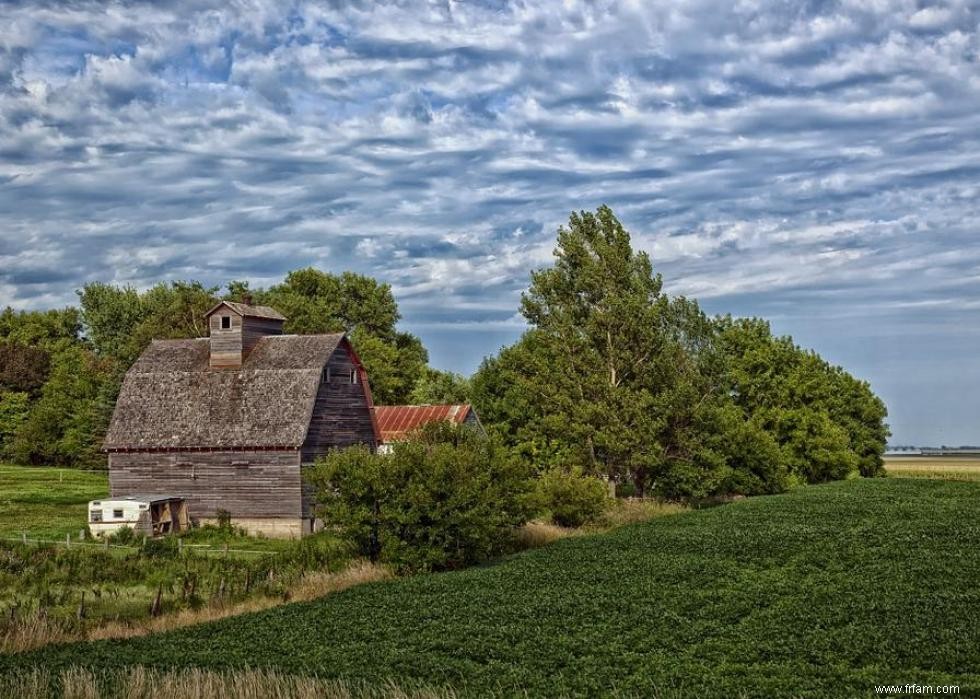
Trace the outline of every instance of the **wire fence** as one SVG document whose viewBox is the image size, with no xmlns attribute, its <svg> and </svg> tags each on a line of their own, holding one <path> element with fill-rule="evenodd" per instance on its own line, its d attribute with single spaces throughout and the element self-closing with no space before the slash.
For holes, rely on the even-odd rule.
<svg viewBox="0 0 980 699">
<path fill-rule="evenodd" d="M 96 548 L 104 550 L 121 549 L 136 552 L 144 549 L 147 541 L 152 540 L 145 536 L 140 543 L 131 545 L 111 543 L 107 537 L 98 542 L 87 541 L 82 538 L 73 539 L 70 534 L 66 534 L 65 539 L 61 540 L 30 537 L 26 532 L 19 537 L 0 537 L 0 541 L 8 541 L 24 544 L 49 545 L 62 546 L 68 549 L 79 547 Z M 278 551 L 266 550 L 244 549 L 225 544 L 218 546 L 203 544 L 185 543 L 178 537 L 177 544 L 178 553 L 188 552 L 223 555 L 276 555 Z"/>
</svg>

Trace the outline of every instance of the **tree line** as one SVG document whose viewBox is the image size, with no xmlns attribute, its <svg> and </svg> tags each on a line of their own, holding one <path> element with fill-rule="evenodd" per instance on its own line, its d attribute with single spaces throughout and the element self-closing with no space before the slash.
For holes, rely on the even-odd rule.
<svg viewBox="0 0 980 699">
<path fill-rule="evenodd" d="M 593 212 L 576 212 L 558 234 L 554 265 L 534 272 L 520 307 L 529 328 L 516 343 L 485 359 L 472 378 L 435 370 L 419 337 L 396 329 L 400 315 L 389 285 L 349 272 L 337 275 L 310 268 L 290 272 L 280 284 L 254 289 L 236 280 L 219 289 L 194 282 L 164 282 L 144 291 L 97 282 L 80 289 L 78 307 L 47 311 L 4 311 L 0 316 L 0 458 L 25 463 L 92 467 L 105 464 L 99 449 L 122 377 L 152 338 L 205 337 L 204 312 L 221 298 L 236 300 L 249 293 L 256 303 L 274 306 L 287 317 L 286 333 L 348 332 L 365 365 L 377 404 L 471 401 L 488 429 L 509 453 L 540 473 L 561 470 L 609 479 L 621 493 L 679 498 L 780 492 L 798 483 L 814 483 L 857 475 L 879 476 L 888 432 L 885 406 L 868 385 L 787 338 L 776 336 L 762 318 L 709 317 L 693 299 L 668 295 L 647 254 L 632 247 L 630 235 L 607 206 Z"/>
<path fill-rule="evenodd" d="M 693 299 L 668 295 L 647 254 L 633 249 L 629 234 L 607 206 L 594 212 L 578 212 L 559 230 L 554 265 L 532 273 L 530 288 L 522 295 L 521 310 L 530 327 L 517 342 L 484 361 L 472 380 L 470 390 L 479 414 L 512 450 L 538 466 L 577 467 L 615 482 L 622 492 L 681 498 L 780 492 L 795 484 L 880 474 L 888 431 L 885 406 L 868 385 L 787 338 L 774 336 L 767 321 L 755 318 L 709 317 Z"/>
<path fill-rule="evenodd" d="M 349 272 L 336 275 L 311 268 L 290 271 L 280 284 L 252 290 L 246 282 L 234 281 L 223 287 L 206 287 L 200 283 L 181 281 L 160 283 L 143 292 L 131 287 L 91 282 L 78 292 L 79 305 L 56 310 L 19 312 L 7 307 L 0 315 L 0 459 L 23 464 L 97 468 L 106 466 L 100 449 L 125 372 L 152 340 L 208 336 L 203 314 L 221 299 L 238 301 L 250 294 L 254 303 L 274 306 L 287 316 L 284 332 L 301 334 L 345 331 L 349 333 L 369 374 L 374 397 L 378 404 L 407 402 L 422 378 L 438 382 L 440 373 L 428 367 L 428 354 L 419 337 L 397 329 L 400 314 L 389 285 Z"/>
</svg>

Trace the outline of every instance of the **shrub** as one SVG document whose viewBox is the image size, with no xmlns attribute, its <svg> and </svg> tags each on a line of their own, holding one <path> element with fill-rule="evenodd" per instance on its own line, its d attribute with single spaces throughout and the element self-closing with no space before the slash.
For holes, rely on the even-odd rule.
<svg viewBox="0 0 980 699">
<path fill-rule="evenodd" d="M 129 545 L 135 542 L 136 536 L 135 532 L 131 527 L 125 526 L 120 528 L 108 535 L 109 542 L 113 544 L 124 545 Z"/>
<path fill-rule="evenodd" d="M 178 541 L 176 537 L 169 536 L 160 538 L 148 538 L 144 543 L 141 550 L 141 555 L 151 558 L 176 558 L 179 553 Z"/>
<path fill-rule="evenodd" d="M 584 475 L 580 469 L 564 470 L 557 467 L 543 473 L 537 480 L 535 486 L 535 502 L 541 513 L 549 515 L 552 522 L 560 526 L 569 527 L 577 527 L 600 518 L 608 505 L 608 493 L 606 484 L 598 478 Z"/>
<path fill-rule="evenodd" d="M 231 522 L 231 513 L 227 510 L 219 507 L 216 511 L 216 520 L 218 529 L 227 531 L 231 531 L 232 527 Z"/>
<path fill-rule="evenodd" d="M 310 471 L 306 478 L 316 491 L 319 517 L 338 527 L 362 554 L 403 571 L 455 569 L 483 561 L 506 550 L 517 527 L 527 521 L 527 493 L 531 484 L 526 472 L 492 441 L 470 429 L 439 425 L 418 433 L 416 441 L 397 444 L 390 455 L 378 455 L 361 446 L 331 453 Z"/>
</svg>

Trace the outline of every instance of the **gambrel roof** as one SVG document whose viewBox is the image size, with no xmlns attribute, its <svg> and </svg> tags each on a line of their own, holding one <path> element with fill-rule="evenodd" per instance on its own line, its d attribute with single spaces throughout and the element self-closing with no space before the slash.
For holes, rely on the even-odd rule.
<svg viewBox="0 0 980 699">
<path fill-rule="evenodd" d="M 221 370 L 209 369 L 209 338 L 153 341 L 126 374 L 104 444 L 107 451 L 121 450 L 215 448 L 300 448 L 306 438 L 323 369 L 339 345 L 347 342 L 343 333 L 317 335 L 269 335 L 261 338 L 239 368 Z"/>
</svg>

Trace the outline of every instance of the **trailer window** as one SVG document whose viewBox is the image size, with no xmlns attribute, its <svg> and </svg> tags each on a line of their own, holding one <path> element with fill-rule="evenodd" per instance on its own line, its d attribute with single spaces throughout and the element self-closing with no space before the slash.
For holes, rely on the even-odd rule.
<svg viewBox="0 0 980 699">
<path fill-rule="evenodd" d="M 90 522 L 103 522 L 103 514 L 102 510 L 91 510 L 90 513 Z"/>
<path fill-rule="evenodd" d="M 116 519 L 122 519 L 124 515 L 124 513 L 122 509 L 114 509 L 113 512 L 113 518 Z"/>
</svg>

